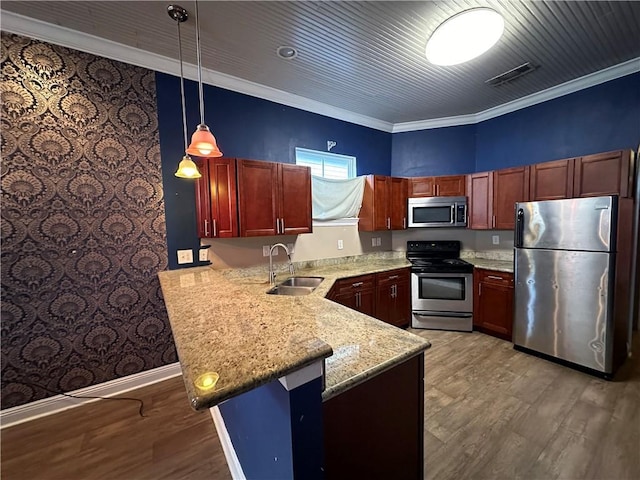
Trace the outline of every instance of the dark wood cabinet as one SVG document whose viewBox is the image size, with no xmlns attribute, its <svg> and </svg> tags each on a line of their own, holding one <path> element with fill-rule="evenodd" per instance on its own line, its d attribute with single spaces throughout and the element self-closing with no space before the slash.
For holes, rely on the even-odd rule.
<svg viewBox="0 0 640 480">
<path fill-rule="evenodd" d="M 451 196 L 466 196 L 466 182 L 465 175 L 452 175 L 448 176 L 416 177 L 410 179 L 410 197 Z"/>
<path fill-rule="evenodd" d="M 197 180 L 195 185 L 196 195 L 196 211 L 199 238 L 229 238 L 238 236 L 236 181 L 236 160 L 232 158 L 202 158 L 197 163 L 203 177 Z"/>
<path fill-rule="evenodd" d="M 376 318 L 393 325 L 400 327 L 407 327 L 410 322 L 410 272 L 408 268 L 403 268 L 380 273 L 376 275 L 377 284 L 376 311 Z"/>
<path fill-rule="evenodd" d="M 515 226 L 515 215 L 514 210 L 516 202 L 529 201 L 529 166 L 523 167 L 516 167 L 498 170 L 493 173 L 493 215 L 492 228 L 502 230 L 513 230 Z"/>
<path fill-rule="evenodd" d="M 311 191 L 310 168 L 296 165 L 252 160 L 237 160 L 237 169 L 239 209 L 239 230 L 242 237 L 308 233 L 312 232 Z"/>
<path fill-rule="evenodd" d="M 376 279 L 374 274 L 364 275 L 346 278 L 336 281 L 331 290 L 327 296 L 329 299 L 360 312 L 371 316 L 375 316 L 376 308 Z"/>
<path fill-rule="evenodd" d="M 575 160 L 575 171 L 573 189 L 573 196 L 578 197 L 587 197 L 607 195 L 619 195 L 623 197 L 633 197 L 633 176 L 634 168 L 632 151 L 624 150 L 585 156 Z"/>
<path fill-rule="evenodd" d="M 475 268 L 474 273 L 474 297 L 473 320 L 474 328 L 483 332 L 511 341 L 513 324 L 513 274 L 509 273 Z"/>
<path fill-rule="evenodd" d="M 407 209 L 408 187 L 408 178 L 391 177 L 390 214 L 389 212 L 391 229 L 394 230 L 401 230 L 407 228 Z"/>
<path fill-rule="evenodd" d="M 573 198 L 574 168 L 576 159 L 573 158 L 535 164 L 530 166 L 530 200 L 535 201 L 561 199 Z"/>
<path fill-rule="evenodd" d="M 406 228 L 407 180 L 403 178 L 390 177 L 379 175 L 368 175 L 366 179 L 362 207 L 359 214 L 359 221 L 358 226 L 360 231 L 367 231 L 396 230 Z"/>
<path fill-rule="evenodd" d="M 467 175 L 467 191 L 469 203 L 468 207 L 469 213 L 468 229 L 491 229 L 493 218 L 493 172 L 482 172 L 473 174 Z"/>
</svg>

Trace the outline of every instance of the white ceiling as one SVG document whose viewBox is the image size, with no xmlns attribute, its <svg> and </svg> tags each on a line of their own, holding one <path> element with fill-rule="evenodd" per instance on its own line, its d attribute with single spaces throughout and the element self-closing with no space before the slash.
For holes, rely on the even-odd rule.
<svg viewBox="0 0 640 480">
<path fill-rule="evenodd" d="M 201 1 L 199 5 L 204 67 L 228 76 L 225 88 L 233 88 L 233 80 L 241 79 L 307 99 L 388 125 L 476 114 L 627 61 L 627 71 L 640 71 L 640 2 L 546 1 L 459 0 L 411 2 L 381 1 L 366 2 L 278 1 Z M 55 2 L 2 0 L 2 13 L 11 12 L 162 56 L 178 59 L 176 23 L 165 13 L 169 3 L 176 3 L 187 9 L 192 16 L 182 27 L 185 62 L 195 63 L 194 1 L 73 1 Z M 430 33 L 449 16 L 475 6 L 489 6 L 505 16 L 505 34 L 493 49 L 476 59 L 458 66 L 444 67 L 429 65 L 423 53 Z M 486 80 L 528 61 L 539 67 L 535 71 L 511 83 L 497 87 L 485 85 Z M 289 45 L 298 49 L 298 57 L 289 61 L 278 58 L 275 52 L 279 45 Z"/>
</svg>

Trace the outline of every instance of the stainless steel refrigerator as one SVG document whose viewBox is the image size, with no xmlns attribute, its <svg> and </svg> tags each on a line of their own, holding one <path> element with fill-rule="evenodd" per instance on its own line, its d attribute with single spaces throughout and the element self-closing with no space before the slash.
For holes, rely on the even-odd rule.
<svg viewBox="0 0 640 480">
<path fill-rule="evenodd" d="M 626 355 L 628 329 L 624 324 L 624 312 L 619 308 L 615 311 L 616 301 L 623 301 L 616 297 L 617 224 L 619 199 L 615 196 L 516 203 L 514 342 L 516 348 L 540 353 L 610 377 Z"/>
</svg>

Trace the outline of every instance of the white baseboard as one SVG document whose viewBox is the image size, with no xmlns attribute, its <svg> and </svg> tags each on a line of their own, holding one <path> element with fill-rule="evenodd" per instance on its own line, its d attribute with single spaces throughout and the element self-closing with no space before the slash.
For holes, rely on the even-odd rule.
<svg viewBox="0 0 640 480">
<path fill-rule="evenodd" d="M 247 480 L 228 433 L 225 423 L 218 406 L 215 406 L 209 409 L 219 438 L 222 448 L 233 479 L 236 480 Z"/>
<path fill-rule="evenodd" d="M 180 365 L 178 362 L 142 372 L 66 393 L 72 395 L 110 397 L 114 396 L 181 375 Z M 60 395 L 56 395 L 44 399 L 0 411 L 0 428 L 4 428 L 36 419 L 45 416 L 57 413 L 92 402 L 98 401 L 100 399 L 79 399 L 67 397 Z"/>
</svg>

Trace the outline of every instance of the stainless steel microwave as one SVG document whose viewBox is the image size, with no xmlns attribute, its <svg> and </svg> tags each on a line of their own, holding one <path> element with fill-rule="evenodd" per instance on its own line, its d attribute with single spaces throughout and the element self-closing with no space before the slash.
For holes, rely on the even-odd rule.
<svg viewBox="0 0 640 480">
<path fill-rule="evenodd" d="M 408 227 L 467 227 L 467 199 L 464 197 L 430 197 L 408 198 Z"/>
</svg>

